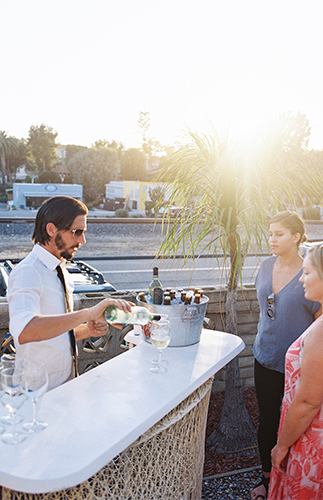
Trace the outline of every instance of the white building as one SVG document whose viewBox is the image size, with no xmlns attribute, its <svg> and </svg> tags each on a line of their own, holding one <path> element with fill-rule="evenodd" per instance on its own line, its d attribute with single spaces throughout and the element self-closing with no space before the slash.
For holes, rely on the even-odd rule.
<svg viewBox="0 0 323 500">
<path fill-rule="evenodd" d="M 30 183 L 13 183 L 13 198 L 10 204 L 16 208 L 22 208 L 22 209 L 30 207 L 35 208 L 39 207 L 44 200 L 56 195 L 61 195 L 70 196 L 82 201 L 83 191 L 83 186 L 76 184 L 56 184 L 46 183 L 42 184 Z"/>
</svg>

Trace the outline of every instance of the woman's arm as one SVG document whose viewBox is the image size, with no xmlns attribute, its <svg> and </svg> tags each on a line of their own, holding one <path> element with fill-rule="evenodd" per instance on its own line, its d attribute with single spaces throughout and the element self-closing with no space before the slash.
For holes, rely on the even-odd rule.
<svg viewBox="0 0 323 500">
<path fill-rule="evenodd" d="M 305 341 L 302 358 L 300 382 L 293 400 L 287 412 L 284 424 L 278 439 L 277 445 L 272 449 L 272 465 L 279 472 L 285 472 L 281 464 L 287 454 L 290 447 L 306 430 L 319 410 L 323 402 L 323 321 L 318 321 L 312 325 L 311 329 Z"/>
</svg>

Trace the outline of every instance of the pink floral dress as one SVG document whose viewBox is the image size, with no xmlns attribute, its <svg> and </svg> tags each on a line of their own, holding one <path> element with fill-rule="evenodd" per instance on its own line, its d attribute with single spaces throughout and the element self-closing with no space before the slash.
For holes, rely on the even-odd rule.
<svg viewBox="0 0 323 500">
<path fill-rule="evenodd" d="M 268 500 L 323 500 L 323 404 L 305 433 L 291 446 L 288 454 L 285 459 L 286 473 L 280 474 L 272 468 L 270 482 L 270 486 Z M 285 389 L 282 405 L 279 432 L 280 433 L 285 420 L 286 414 L 299 384 L 300 377 L 302 346 L 308 331 L 307 329 L 291 346 L 288 350 L 286 356 Z"/>
</svg>

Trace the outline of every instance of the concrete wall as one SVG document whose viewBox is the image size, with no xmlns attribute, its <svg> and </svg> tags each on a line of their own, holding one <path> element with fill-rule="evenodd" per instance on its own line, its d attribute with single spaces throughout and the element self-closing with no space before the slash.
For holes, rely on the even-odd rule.
<svg viewBox="0 0 323 500">
<path fill-rule="evenodd" d="M 246 346 L 239 356 L 239 362 L 243 389 L 254 386 L 252 349 L 257 329 L 259 310 L 256 294 L 254 287 L 249 287 L 238 291 L 237 307 L 238 334 L 243 339 Z M 123 339 L 129 328 L 129 326 L 121 331 L 113 328 L 110 334 L 97 343 L 86 340 L 79 343 L 79 353 L 80 373 L 123 352 L 124 346 L 121 346 Z M 203 289 L 209 298 L 206 314 L 208 325 L 211 329 L 225 331 L 225 290 L 210 288 Z M 74 296 L 74 306 L 76 310 L 86 307 L 90 307 L 109 294 L 80 294 Z M 0 297 L 0 346 L 8 330 L 8 307 L 6 298 Z M 225 368 L 216 374 L 213 387 L 213 391 L 223 391 L 225 387 Z M 135 302 L 137 292 L 116 292 L 111 296 L 120 297 Z"/>
</svg>

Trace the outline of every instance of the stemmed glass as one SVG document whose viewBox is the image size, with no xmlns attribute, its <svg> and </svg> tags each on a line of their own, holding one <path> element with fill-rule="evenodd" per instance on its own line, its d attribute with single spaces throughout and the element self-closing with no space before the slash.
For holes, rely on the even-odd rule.
<svg viewBox="0 0 323 500">
<path fill-rule="evenodd" d="M 0 374 L 1 378 L 1 402 L 11 414 L 14 417 L 16 410 L 22 406 L 26 398 L 22 385 L 24 374 L 22 367 L 10 367 L 2 370 Z M 12 424 L 11 431 L 8 431 L 2 434 L 1 438 L 5 443 L 12 444 L 18 444 L 27 438 L 27 434 L 16 430 L 16 419 L 12 418 Z"/>
<path fill-rule="evenodd" d="M 36 417 L 36 408 L 37 402 L 45 393 L 48 387 L 48 374 L 44 363 L 32 361 L 33 362 L 26 361 L 24 365 L 25 369 L 25 375 L 23 381 L 23 389 L 27 398 L 32 401 L 33 411 L 33 417 L 31 422 L 26 422 L 23 426 L 24 429 L 29 432 L 40 432 L 46 428 L 48 424 L 46 422 L 38 421 Z"/>
<path fill-rule="evenodd" d="M 160 361 L 159 361 L 158 357 L 150 362 L 154 365 L 160 364 L 158 363 L 161 362 L 164 365 L 162 366 L 167 366 L 168 364 L 168 360 L 163 359 Z M 160 319 L 158 320 L 159 322 L 163 320 L 167 320 L 169 319 L 168 315 L 162 314 L 160 314 Z M 150 321 L 150 329 L 149 338 L 151 335 L 151 330 L 152 326 Z"/>
<path fill-rule="evenodd" d="M 151 327 L 151 335 L 150 339 L 152 344 L 158 351 L 158 363 L 153 365 L 150 369 L 153 373 L 163 373 L 167 371 L 167 368 L 164 366 L 162 358 L 162 352 L 168 345 L 170 341 L 170 320 L 163 318 L 159 320 L 153 320 Z"/>
<path fill-rule="evenodd" d="M 23 416 L 16 413 L 12 414 L 11 412 L 9 415 L 2 416 L 0 419 L 1 423 L 8 425 L 12 425 L 13 423 L 17 424 L 23 421 L 24 417 Z M 14 367 L 15 363 L 15 356 L 13 355 L 4 354 L 1 358 L 0 367 L 0 371 L 7 368 L 11 368 Z"/>
</svg>

